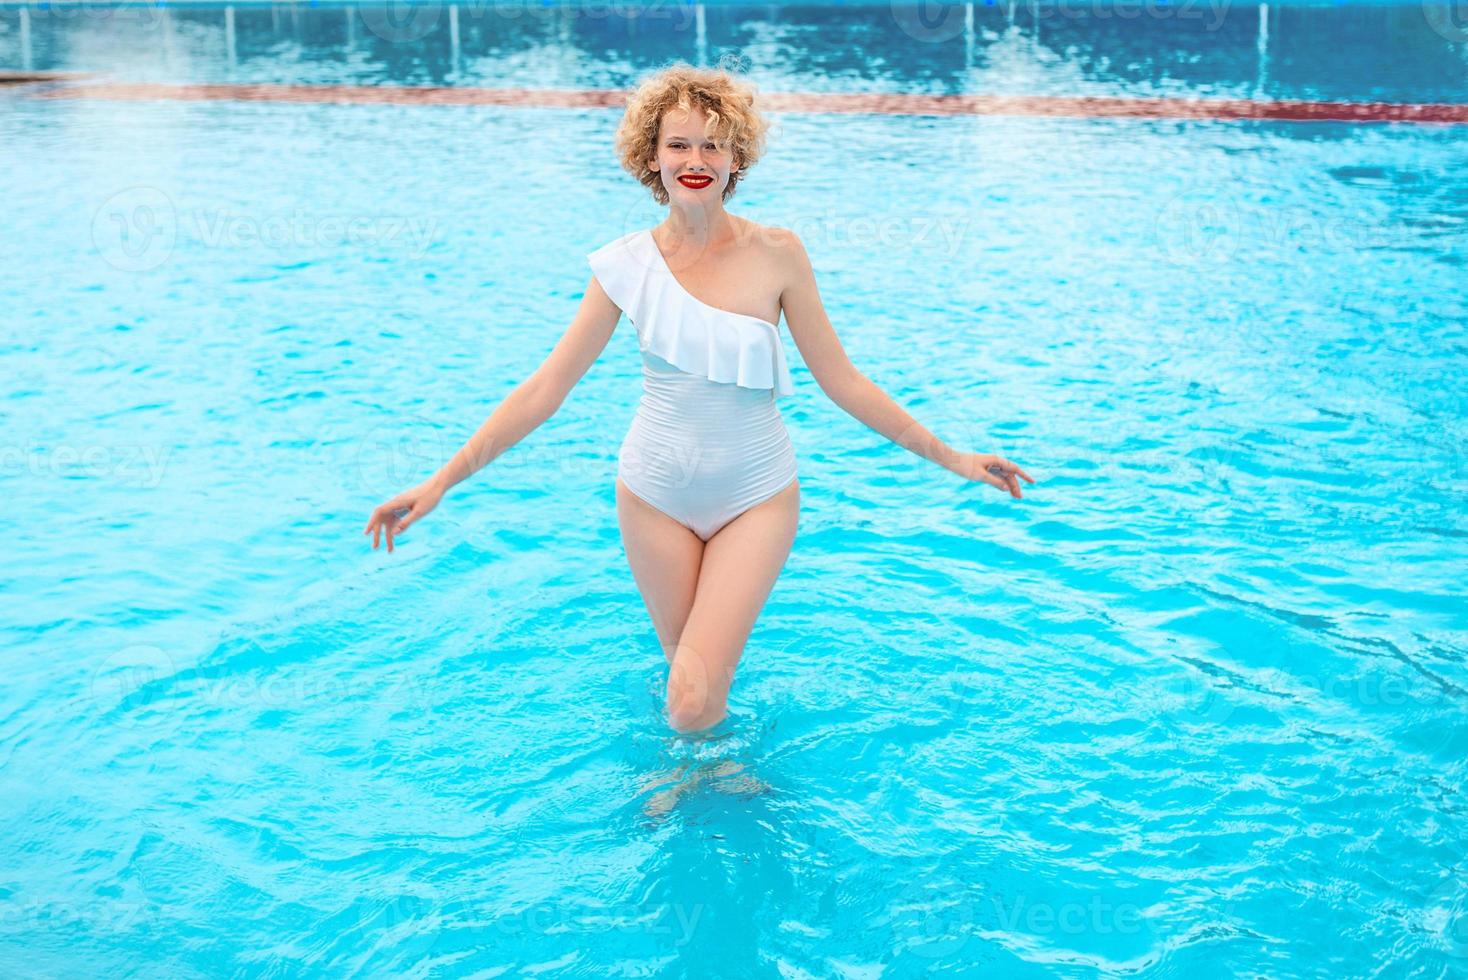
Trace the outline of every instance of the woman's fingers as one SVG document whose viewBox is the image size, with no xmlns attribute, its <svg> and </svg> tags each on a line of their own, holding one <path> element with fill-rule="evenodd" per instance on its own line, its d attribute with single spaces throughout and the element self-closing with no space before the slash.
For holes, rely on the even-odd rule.
<svg viewBox="0 0 1468 980">
<path fill-rule="evenodd" d="M 403 522 L 399 527 L 399 520 L 401 516 L 410 512 L 411 508 L 399 498 L 395 498 L 374 509 L 363 534 L 371 534 L 373 550 L 378 548 L 385 532 L 389 553 L 394 549 L 394 536 L 401 533 L 407 522 Z"/>
<path fill-rule="evenodd" d="M 415 504 L 409 511 L 407 515 L 399 522 L 396 533 L 400 534 L 421 515 L 418 506 Z"/>
<path fill-rule="evenodd" d="M 1000 490 L 1016 497 L 1019 496 L 1013 475 L 1001 470 L 996 473 L 995 486 Z"/>
<path fill-rule="evenodd" d="M 387 522 L 388 551 L 393 552 L 395 539 L 405 531 L 408 521 L 401 515 L 409 509 L 400 507 L 392 514 Z"/>
<path fill-rule="evenodd" d="M 1018 477 L 1022 477 L 1030 483 L 1036 482 L 1032 477 L 1011 461 L 996 455 L 989 455 L 990 460 L 981 472 L 984 481 L 1018 499 L 1022 499 Z"/>
<path fill-rule="evenodd" d="M 1013 480 L 1016 474 L 1032 484 L 1036 481 L 1026 472 L 1016 464 L 1002 457 L 995 455 L 993 463 L 989 464 L 988 469 L 1008 481 L 1014 481 L 1017 485 L 1017 480 Z"/>
<path fill-rule="evenodd" d="M 368 523 L 365 533 L 370 534 L 372 538 L 372 546 L 374 550 L 379 546 L 381 539 L 381 534 L 387 513 L 386 509 L 387 505 L 383 504 L 374 509 Z"/>
<path fill-rule="evenodd" d="M 1000 456 L 999 461 L 1006 471 L 1011 471 L 1021 476 L 1030 483 L 1036 482 L 1027 473 L 1015 464 Z"/>
</svg>

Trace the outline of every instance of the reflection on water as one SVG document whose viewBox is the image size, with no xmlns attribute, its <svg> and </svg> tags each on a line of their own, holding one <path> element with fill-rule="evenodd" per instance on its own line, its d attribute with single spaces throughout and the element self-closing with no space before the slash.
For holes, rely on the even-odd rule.
<svg viewBox="0 0 1468 980">
<path fill-rule="evenodd" d="M 835 5 L 640 3 L 506 1 L 460 4 L 74 6 L 65 4 L 0 8 L 0 66 L 30 70 L 85 70 L 129 80 L 517 86 L 544 88 L 621 87 L 665 61 L 724 62 L 747 70 L 771 90 L 960 93 L 1185 95 L 1370 101 L 1461 101 L 1468 99 L 1467 22 L 1452 5 L 1244 5 L 1223 0 L 1067 0 L 1063 3 Z"/>
</svg>

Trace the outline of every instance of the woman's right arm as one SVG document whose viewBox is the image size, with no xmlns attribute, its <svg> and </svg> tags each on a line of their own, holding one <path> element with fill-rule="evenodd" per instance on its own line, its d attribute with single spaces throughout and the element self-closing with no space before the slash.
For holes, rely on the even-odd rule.
<svg viewBox="0 0 1468 980">
<path fill-rule="evenodd" d="M 593 276 L 572 323 L 543 363 L 502 401 L 464 446 L 432 476 L 416 487 L 403 492 L 375 508 L 363 533 L 373 536 L 373 549 L 379 545 L 379 532 L 386 532 L 388 550 L 393 551 L 394 538 L 435 508 L 447 490 L 475 473 L 536 429 L 557 411 L 566 397 L 602 353 L 622 313 Z"/>
<path fill-rule="evenodd" d="M 472 475 L 531 433 L 558 410 L 566 397 L 601 354 L 613 333 L 621 313 L 606 294 L 594 276 L 588 284 L 580 306 L 568 329 L 541 365 L 506 397 L 462 448 L 429 480 L 443 492 Z"/>
</svg>

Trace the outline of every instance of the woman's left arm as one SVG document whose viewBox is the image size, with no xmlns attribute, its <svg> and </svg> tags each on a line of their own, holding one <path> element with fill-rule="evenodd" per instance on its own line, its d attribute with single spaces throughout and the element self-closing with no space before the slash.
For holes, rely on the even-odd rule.
<svg viewBox="0 0 1468 980">
<path fill-rule="evenodd" d="M 851 363 L 824 309 L 809 258 L 797 234 L 782 228 L 775 240 L 789 278 L 780 298 L 788 328 L 805 362 L 824 393 L 844 411 L 898 445 L 969 480 L 985 482 L 1020 499 L 1019 478 L 1035 482 L 1023 469 L 1001 456 L 990 453 L 968 453 L 953 449 L 915 420 Z"/>
</svg>

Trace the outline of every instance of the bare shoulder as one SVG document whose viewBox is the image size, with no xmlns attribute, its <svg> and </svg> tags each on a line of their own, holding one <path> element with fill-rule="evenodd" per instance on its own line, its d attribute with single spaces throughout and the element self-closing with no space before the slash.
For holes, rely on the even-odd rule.
<svg viewBox="0 0 1468 980">
<path fill-rule="evenodd" d="M 783 272 L 786 279 L 794 279 L 809 267 L 809 260 L 803 242 L 793 230 L 784 227 L 747 222 L 747 232 L 750 240 L 756 243 L 764 263 L 769 267 Z"/>
<path fill-rule="evenodd" d="M 804 253 L 804 246 L 798 235 L 793 230 L 780 226 L 769 225 L 759 227 L 761 239 L 770 251 L 780 257 L 787 258 Z"/>
</svg>

